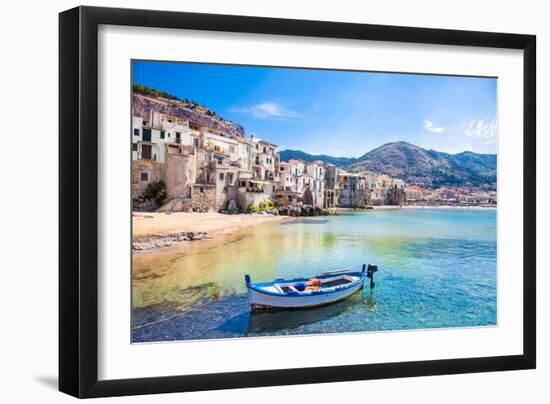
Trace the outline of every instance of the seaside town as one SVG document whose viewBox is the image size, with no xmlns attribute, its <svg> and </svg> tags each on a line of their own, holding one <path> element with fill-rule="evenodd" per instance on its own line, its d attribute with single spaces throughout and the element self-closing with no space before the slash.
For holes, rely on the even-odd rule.
<svg viewBox="0 0 550 404">
<path fill-rule="evenodd" d="M 467 90 L 469 101 L 477 94 L 486 94 L 478 105 L 466 107 L 450 94 L 465 87 L 462 78 L 382 73 L 318 72 L 296 69 L 142 61 L 133 61 L 130 133 L 118 133 L 130 142 L 127 150 L 131 155 L 131 231 L 132 343 L 364 332 L 491 326 L 497 325 L 497 147 L 452 126 L 466 124 L 474 112 L 491 111 L 496 104 L 494 81 L 478 77 L 466 86 L 479 87 L 480 92 Z M 496 142 L 497 128 L 475 123 L 475 129 Z M 435 99 L 442 112 L 431 112 Z M 458 117 L 445 120 L 448 110 Z"/>
<path fill-rule="evenodd" d="M 369 208 L 377 206 L 496 206 L 496 191 L 487 187 L 464 186 L 432 188 L 422 186 L 422 182 L 406 184 L 402 179 L 368 171 L 352 172 L 321 161 L 304 161 L 296 159 L 282 161 L 276 145 L 267 140 L 245 135 L 244 128 L 233 122 L 222 119 L 209 109 L 199 104 L 133 92 L 132 143 L 132 195 L 135 211 L 197 212 L 248 213 L 264 212 L 294 216 L 328 214 L 335 208 Z"/>
</svg>

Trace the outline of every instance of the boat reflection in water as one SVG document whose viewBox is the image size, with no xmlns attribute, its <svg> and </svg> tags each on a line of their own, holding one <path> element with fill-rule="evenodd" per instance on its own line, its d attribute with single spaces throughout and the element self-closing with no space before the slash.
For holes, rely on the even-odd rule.
<svg viewBox="0 0 550 404">
<path fill-rule="evenodd" d="M 366 296 L 362 293 L 356 293 L 343 300 L 323 306 L 315 308 L 299 309 L 279 311 L 267 311 L 251 312 L 248 321 L 248 335 L 250 336 L 294 329 L 303 326 L 315 323 L 339 316 L 349 312 L 360 305 L 367 305 L 367 309 L 375 308 L 376 304 L 371 290 L 370 296 Z"/>
</svg>

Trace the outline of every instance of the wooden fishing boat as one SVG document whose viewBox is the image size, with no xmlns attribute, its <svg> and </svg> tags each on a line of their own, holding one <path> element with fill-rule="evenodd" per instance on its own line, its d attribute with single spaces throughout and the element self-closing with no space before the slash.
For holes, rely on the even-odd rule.
<svg viewBox="0 0 550 404">
<path fill-rule="evenodd" d="M 357 292 L 363 288 L 365 278 L 370 278 L 370 287 L 374 289 L 373 273 L 377 271 L 377 266 L 368 264 L 363 266 L 361 272 L 354 272 L 348 269 L 342 269 L 324 272 L 311 278 L 300 278 L 288 280 L 279 279 L 269 282 L 252 283 L 249 275 L 245 275 L 249 303 L 251 310 L 272 309 L 295 309 L 321 306 L 339 301 Z"/>
</svg>

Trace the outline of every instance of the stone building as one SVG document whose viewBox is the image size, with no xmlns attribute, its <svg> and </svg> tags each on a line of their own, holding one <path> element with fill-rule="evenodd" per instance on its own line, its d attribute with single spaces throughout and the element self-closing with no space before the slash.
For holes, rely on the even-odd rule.
<svg viewBox="0 0 550 404">
<path fill-rule="evenodd" d="M 311 205 L 322 208 L 324 208 L 324 201 L 325 179 L 325 170 L 324 165 L 322 161 L 313 161 L 305 164 L 305 172 L 308 178 L 308 183 L 307 185 L 312 195 L 312 201 Z"/>
<path fill-rule="evenodd" d="M 386 192 L 385 201 L 385 205 L 402 206 L 406 201 L 406 196 L 404 188 L 399 188 L 397 184 L 392 184 Z"/>
<path fill-rule="evenodd" d="M 340 189 L 338 201 L 338 206 L 351 208 L 362 207 L 366 206 L 370 204 L 370 191 L 365 175 L 358 173 L 352 173 L 343 171 L 339 173 L 338 177 L 339 183 L 339 189 Z"/>
<path fill-rule="evenodd" d="M 134 198 L 140 195 L 146 188 L 148 184 L 154 181 L 158 181 L 163 178 L 160 164 L 152 160 L 135 160 L 132 165 L 132 178 L 131 191 Z"/>
<path fill-rule="evenodd" d="M 339 204 L 340 185 L 338 176 L 341 170 L 332 164 L 326 164 L 325 167 L 324 192 L 324 208 L 336 208 Z"/>
<path fill-rule="evenodd" d="M 193 210 L 247 209 L 250 205 L 271 201 L 283 206 L 305 204 L 323 208 L 348 207 L 361 207 L 373 204 L 401 204 L 406 196 L 404 181 L 387 176 L 366 172 L 347 172 L 332 165 L 317 161 L 308 162 L 295 159 L 285 162 L 281 161 L 276 145 L 267 141 L 246 137 L 243 129 L 240 125 L 221 119 L 204 107 L 194 109 L 183 102 L 155 98 L 134 94 L 132 126 L 132 196 L 136 200 L 150 183 L 162 180 L 166 186 L 166 208 L 172 210 Z"/>
</svg>

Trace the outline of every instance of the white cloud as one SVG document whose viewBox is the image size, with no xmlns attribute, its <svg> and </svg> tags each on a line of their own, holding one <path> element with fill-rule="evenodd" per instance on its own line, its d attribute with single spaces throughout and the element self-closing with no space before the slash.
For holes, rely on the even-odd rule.
<svg viewBox="0 0 550 404">
<path fill-rule="evenodd" d="M 437 133 L 441 133 L 446 130 L 445 129 L 444 127 L 436 126 L 433 122 L 429 120 L 425 120 L 424 123 L 424 129 L 425 129 L 431 132 Z"/>
<path fill-rule="evenodd" d="M 492 118 L 493 119 L 480 119 L 472 120 L 464 124 L 464 133 L 469 137 L 481 139 L 485 139 L 485 144 L 492 142 L 496 136 L 498 132 L 498 125 L 496 119 Z"/>
<path fill-rule="evenodd" d="M 250 114 L 254 117 L 263 119 L 268 118 L 281 119 L 298 117 L 298 113 L 294 111 L 286 109 L 278 104 L 274 102 L 262 102 L 251 106 L 245 107 L 232 108 L 232 111 L 240 113 L 245 113 Z"/>
</svg>

